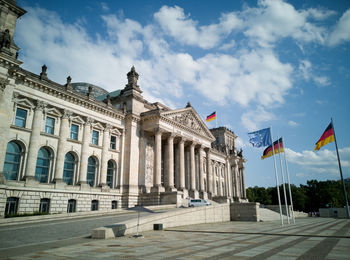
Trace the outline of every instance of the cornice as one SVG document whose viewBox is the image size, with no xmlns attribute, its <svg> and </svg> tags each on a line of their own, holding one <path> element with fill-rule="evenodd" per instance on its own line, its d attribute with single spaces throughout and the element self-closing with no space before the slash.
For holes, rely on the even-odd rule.
<svg viewBox="0 0 350 260">
<path fill-rule="evenodd" d="M 83 107 L 90 110 L 112 117 L 117 118 L 122 120 L 126 118 L 123 113 L 115 108 L 107 106 L 107 104 L 98 101 L 92 100 L 73 91 L 66 90 L 64 86 L 54 82 L 50 80 L 40 80 L 37 75 L 23 69 L 20 68 L 12 70 L 9 70 L 10 77 L 21 82 L 28 87 L 42 92 L 58 98 Z"/>
</svg>

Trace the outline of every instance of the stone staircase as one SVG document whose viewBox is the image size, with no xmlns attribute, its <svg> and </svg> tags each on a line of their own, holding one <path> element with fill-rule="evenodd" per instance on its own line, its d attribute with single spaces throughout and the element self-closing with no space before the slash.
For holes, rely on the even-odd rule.
<svg viewBox="0 0 350 260">
<path fill-rule="evenodd" d="M 280 220 L 280 214 L 272 210 L 265 208 L 259 208 L 260 220 L 261 221 L 269 221 Z M 287 219 L 285 215 L 282 216 L 284 217 L 282 218 Z"/>
</svg>

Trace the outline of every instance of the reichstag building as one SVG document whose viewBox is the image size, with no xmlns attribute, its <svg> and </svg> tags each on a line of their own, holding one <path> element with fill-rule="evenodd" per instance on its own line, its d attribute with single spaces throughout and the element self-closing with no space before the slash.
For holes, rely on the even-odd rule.
<svg viewBox="0 0 350 260">
<path fill-rule="evenodd" d="M 109 92 L 99 87 L 86 83 L 73 83 L 68 75 L 65 86 L 51 81 L 44 64 L 39 75 L 23 69 L 17 55 L 19 48 L 13 41 L 17 19 L 26 13 L 14 0 L 0 0 L 1 11 L 0 22 L 1 35 L 0 40 L 0 215 L 40 212 L 45 213 L 83 212 L 95 210 L 110 210 L 131 207 L 137 204 L 145 205 L 186 204 L 188 198 L 203 198 L 218 201 L 242 202 L 246 201 L 244 177 L 244 158 L 241 151 L 237 151 L 235 144 L 236 135 L 230 130 L 224 127 L 209 129 L 197 113 L 190 103 L 181 108 L 173 110 L 160 103 L 151 103 L 144 99 L 138 81 L 139 76 L 133 66 L 126 76 L 126 86 L 113 92 Z"/>
</svg>

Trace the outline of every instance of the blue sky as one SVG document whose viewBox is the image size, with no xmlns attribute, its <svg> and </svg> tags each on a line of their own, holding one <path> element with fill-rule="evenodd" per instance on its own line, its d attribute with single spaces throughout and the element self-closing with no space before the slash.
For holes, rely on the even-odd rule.
<svg viewBox="0 0 350 260">
<path fill-rule="evenodd" d="M 344 177 L 350 177 L 350 122 L 349 118 L 350 106 L 350 5 L 348 1 L 215 1 L 71 1 L 17 0 L 18 4 L 28 11 L 17 23 L 15 42 L 21 48 L 19 58 L 24 62 L 22 67 L 39 75 L 43 64 L 47 65 L 49 78 L 64 85 L 67 75 L 72 76 L 72 82 L 88 82 L 112 91 L 123 88 L 127 82 L 126 75 L 133 64 L 140 75 L 139 84 L 146 99 L 152 102 L 159 101 L 173 108 L 182 108 L 189 101 L 203 119 L 212 112 L 217 111 L 217 122 L 213 121 L 207 127 L 226 126 L 238 134 L 237 146 L 242 149 L 247 162 L 245 172 L 247 186 L 275 186 L 275 181 L 272 158 L 260 160 L 263 148 L 254 148 L 249 144 L 247 132 L 272 126 L 274 137 L 284 136 L 291 182 L 297 185 L 304 184 L 310 179 L 325 180 L 335 180 L 339 179 L 334 143 L 329 144 L 317 152 L 313 152 L 315 144 L 333 117 L 343 169 Z"/>
</svg>

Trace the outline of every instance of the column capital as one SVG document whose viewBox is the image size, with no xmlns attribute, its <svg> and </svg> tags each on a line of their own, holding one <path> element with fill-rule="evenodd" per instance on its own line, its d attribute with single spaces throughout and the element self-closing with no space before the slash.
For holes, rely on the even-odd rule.
<svg viewBox="0 0 350 260">
<path fill-rule="evenodd" d="M 39 110 L 43 111 L 47 105 L 47 103 L 43 101 L 38 100 L 36 103 L 36 105 L 35 110 Z"/>
<path fill-rule="evenodd" d="M 62 118 L 65 119 L 69 119 L 72 115 L 73 114 L 72 111 L 65 109 L 64 108 Z"/>
<path fill-rule="evenodd" d="M 94 121 L 91 117 L 87 117 L 86 120 L 85 125 L 87 125 L 91 126 Z"/>
<path fill-rule="evenodd" d="M 107 123 L 103 131 L 106 132 L 110 132 L 113 127 L 112 125 L 108 124 Z"/>
<path fill-rule="evenodd" d="M 165 131 L 165 130 L 158 126 L 156 128 L 155 126 L 153 130 L 155 134 L 159 134 L 160 133 L 161 134 L 167 131 Z"/>
</svg>

